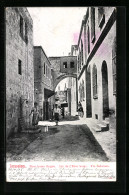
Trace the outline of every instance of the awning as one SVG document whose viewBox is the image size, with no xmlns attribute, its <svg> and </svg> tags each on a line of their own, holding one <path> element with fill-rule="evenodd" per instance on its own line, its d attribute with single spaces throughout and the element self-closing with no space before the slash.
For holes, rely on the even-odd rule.
<svg viewBox="0 0 129 195">
<path fill-rule="evenodd" d="M 44 96 L 45 98 L 49 98 L 55 94 L 55 91 L 49 90 L 51 89 L 44 88 Z"/>
</svg>

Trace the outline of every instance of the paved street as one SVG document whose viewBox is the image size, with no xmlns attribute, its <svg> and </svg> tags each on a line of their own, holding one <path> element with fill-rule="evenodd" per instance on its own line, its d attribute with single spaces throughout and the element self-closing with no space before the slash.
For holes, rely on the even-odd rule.
<svg viewBox="0 0 129 195">
<path fill-rule="evenodd" d="M 17 145 L 19 144 L 15 142 L 16 138 L 11 138 L 11 140 L 9 144 L 8 142 L 7 153 L 7 159 L 10 161 L 14 160 L 25 161 L 80 161 L 107 161 L 108 159 L 105 153 L 100 145 L 95 138 L 90 130 L 87 126 L 88 125 L 81 124 L 81 121 L 65 121 L 59 123 L 59 126 L 50 126 L 48 132 L 42 132 L 38 134 L 23 134 L 20 139 L 21 143 L 18 148 Z M 11 155 L 12 150 L 13 151 L 13 155 Z M 13 146 L 14 143 L 15 149 Z M 12 149 L 11 151 L 11 147 L 12 145 Z M 17 151 L 15 150 L 17 147 Z"/>
</svg>

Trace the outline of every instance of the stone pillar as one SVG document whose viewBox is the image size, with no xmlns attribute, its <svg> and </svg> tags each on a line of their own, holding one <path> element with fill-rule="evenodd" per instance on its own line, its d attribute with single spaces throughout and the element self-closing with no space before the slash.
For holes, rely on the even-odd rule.
<svg viewBox="0 0 129 195">
<path fill-rule="evenodd" d="M 68 105 L 68 111 L 70 114 L 71 116 L 71 89 L 69 87 L 67 90 Z"/>
</svg>

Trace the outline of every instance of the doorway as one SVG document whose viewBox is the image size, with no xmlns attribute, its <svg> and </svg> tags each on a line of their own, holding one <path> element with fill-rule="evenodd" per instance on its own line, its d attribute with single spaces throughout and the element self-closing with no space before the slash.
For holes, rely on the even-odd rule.
<svg viewBox="0 0 129 195">
<path fill-rule="evenodd" d="M 43 105 L 43 120 L 48 120 L 49 118 L 49 104 L 48 100 L 44 100 Z"/>
<path fill-rule="evenodd" d="M 86 71 L 86 114 L 87 118 L 93 117 L 92 116 L 92 112 L 91 97 L 91 78 L 90 65 Z"/>
<path fill-rule="evenodd" d="M 104 119 L 109 116 L 109 105 L 108 90 L 108 74 L 107 65 L 106 61 L 103 61 L 102 66 L 102 91 L 103 105 L 103 119 Z"/>
</svg>

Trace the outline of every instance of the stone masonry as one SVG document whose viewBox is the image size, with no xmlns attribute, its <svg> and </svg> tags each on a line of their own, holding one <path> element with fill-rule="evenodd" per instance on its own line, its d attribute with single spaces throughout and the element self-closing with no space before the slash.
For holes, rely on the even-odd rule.
<svg viewBox="0 0 129 195">
<path fill-rule="evenodd" d="M 115 41 L 116 35 L 116 7 L 89 7 L 86 12 L 86 14 L 83 18 L 78 42 L 78 92 L 78 97 L 80 102 L 80 93 L 82 93 L 82 90 L 79 91 L 80 87 L 81 89 L 82 81 L 84 81 L 84 94 L 81 102 L 84 109 L 84 117 L 92 117 L 93 119 L 97 119 L 102 122 L 106 117 L 110 117 L 111 112 L 116 114 L 116 94 L 115 90 L 116 80 L 116 57 L 117 57 L 115 53 L 116 49 Z"/>
<path fill-rule="evenodd" d="M 77 57 L 75 56 L 62 56 L 58 57 L 49 57 L 50 63 L 51 61 L 52 68 L 54 72 L 53 79 L 54 77 L 54 89 L 55 89 L 59 82 L 65 78 L 73 76 L 75 78 L 76 78 L 77 68 Z"/>
<path fill-rule="evenodd" d="M 27 8 L 20 7 L 22 8 L 8 7 L 6 9 L 6 137 L 8 138 L 11 133 L 19 130 L 19 117 L 23 119 L 25 126 L 28 126 L 30 122 L 29 114 L 34 103 L 34 79 L 33 56 L 33 22 L 31 18 L 27 9 Z"/>
<path fill-rule="evenodd" d="M 51 69 L 51 64 L 45 52 L 41 46 L 34 46 L 34 98 L 36 103 L 37 101 L 39 108 L 40 116 L 40 120 L 46 119 L 46 117 L 44 116 L 47 111 L 48 113 L 53 108 L 54 101 L 54 97 L 52 95 L 50 98 L 48 93 L 52 93 L 53 91 L 53 72 Z M 45 101 L 49 102 L 49 104 L 47 103 L 49 105 L 46 105 Z M 48 112 L 48 110 L 46 107 L 50 107 L 49 110 Z"/>
</svg>

